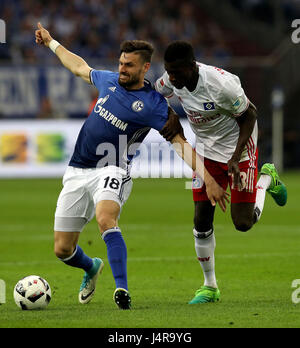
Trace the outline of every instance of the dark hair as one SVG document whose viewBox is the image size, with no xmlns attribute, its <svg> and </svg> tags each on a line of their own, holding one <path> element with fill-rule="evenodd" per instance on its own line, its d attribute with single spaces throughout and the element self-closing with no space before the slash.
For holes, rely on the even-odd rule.
<svg viewBox="0 0 300 348">
<path fill-rule="evenodd" d="M 151 62 L 151 58 L 154 51 L 153 47 L 149 42 L 140 40 L 127 40 L 123 42 L 122 42 L 120 46 L 120 56 L 123 52 L 127 53 L 131 53 L 134 52 L 139 54 L 144 61 L 145 62 Z"/>
<path fill-rule="evenodd" d="M 187 63 L 191 63 L 196 60 L 195 59 L 194 52 L 193 48 L 191 44 L 185 41 L 172 41 L 168 46 L 165 52 L 164 57 L 165 62 L 169 63 L 174 61 L 181 60 Z"/>
</svg>

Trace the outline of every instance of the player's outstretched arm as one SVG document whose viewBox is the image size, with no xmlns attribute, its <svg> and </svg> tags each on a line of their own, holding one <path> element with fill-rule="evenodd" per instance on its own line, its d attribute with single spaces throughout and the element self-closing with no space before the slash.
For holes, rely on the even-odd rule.
<svg viewBox="0 0 300 348">
<path fill-rule="evenodd" d="M 86 62 L 86 61 L 79 56 L 71 52 L 61 45 L 51 37 L 50 33 L 44 28 L 40 22 L 37 24 L 38 28 L 35 32 L 36 43 L 43 45 L 50 48 L 58 57 L 63 65 L 75 75 L 80 77 L 88 83 L 91 83 L 90 78 L 90 72 L 92 69 Z"/>
<path fill-rule="evenodd" d="M 226 202 L 229 203 L 229 195 L 215 180 L 206 169 L 202 160 L 192 148 L 190 144 L 178 133 L 171 141 L 175 150 L 182 159 L 195 171 L 198 176 L 202 178 L 205 183 L 206 187 L 206 191 L 207 195 L 213 206 L 214 206 L 218 203 L 224 213 L 226 210 Z"/>
</svg>

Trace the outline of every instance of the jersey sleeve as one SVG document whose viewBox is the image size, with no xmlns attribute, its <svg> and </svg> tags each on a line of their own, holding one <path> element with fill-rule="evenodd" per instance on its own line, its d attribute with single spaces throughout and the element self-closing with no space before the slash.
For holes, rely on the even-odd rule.
<svg viewBox="0 0 300 348">
<path fill-rule="evenodd" d="M 110 72 L 102 70 L 98 70 L 92 69 L 90 73 L 90 79 L 92 84 L 99 90 L 105 78 Z"/>
<path fill-rule="evenodd" d="M 171 98 L 173 95 L 173 88 L 169 80 L 169 78 L 167 72 L 165 72 L 155 83 L 155 87 L 156 91 L 163 95 L 163 96 L 167 98 Z"/>
<path fill-rule="evenodd" d="M 214 93 L 214 98 L 217 105 L 221 108 L 229 112 L 232 116 L 237 117 L 241 115 L 248 109 L 249 105 L 249 101 L 242 87 L 238 76 L 230 74 L 231 75 L 223 80 L 219 81 L 220 86 L 216 86 L 218 91 Z"/>
<path fill-rule="evenodd" d="M 168 104 L 163 96 L 157 93 L 156 101 L 152 110 L 152 113 L 150 117 L 149 124 L 150 127 L 156 129 L 157 131 L 161 131 L 168 119 Z"/>
</svg>

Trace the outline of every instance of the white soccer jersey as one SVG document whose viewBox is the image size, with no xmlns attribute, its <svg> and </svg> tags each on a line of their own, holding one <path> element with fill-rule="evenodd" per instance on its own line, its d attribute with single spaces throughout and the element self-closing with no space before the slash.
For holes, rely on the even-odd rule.
<svg viewBox="0 0 300 348">
<path fill-rule="evenodd" d="M 236 148 L 239 135 L 239 127 L 235 119 L 248 109 L 249 101 L 245 94 L 238 77 L 222 69 L 200 63 L 197 63 L 199 70 L 199 79 L 195 90 L 191 92 L 185 87 L 181 89 L 177 89 L 172 85 L 166 72 L 156 82 L 155 86 L 157 91 L 169 98 L 174 94 L 178 97 L 186 114 L 191 127 L 196 136 L 196 150 L 202 156 L 223 163 L 227 163 L 231 158 Z M 242 154 L 240 161 L 251 160 L 255 161 L 255 155 L 257 143 L 257 121 L 256 123 L 253 132 Z"/>
</svg>

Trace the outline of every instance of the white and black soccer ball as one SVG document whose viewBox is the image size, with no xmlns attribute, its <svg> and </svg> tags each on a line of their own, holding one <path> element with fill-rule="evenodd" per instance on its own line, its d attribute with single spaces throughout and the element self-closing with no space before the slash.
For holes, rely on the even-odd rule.
<svg viewBox="0 0 300 348">
<path fill-rule="evenodd" d="M 47 307 L 51 299 L 51 289 L 47 281 L 39 276 L 34 275 L 30 275 L 18 281 L 14 289 L 14 294 L 13 292 L 14 299 L 18 307 L 19 307 L 23 310 L 43 309 Z"/>
</svg>

